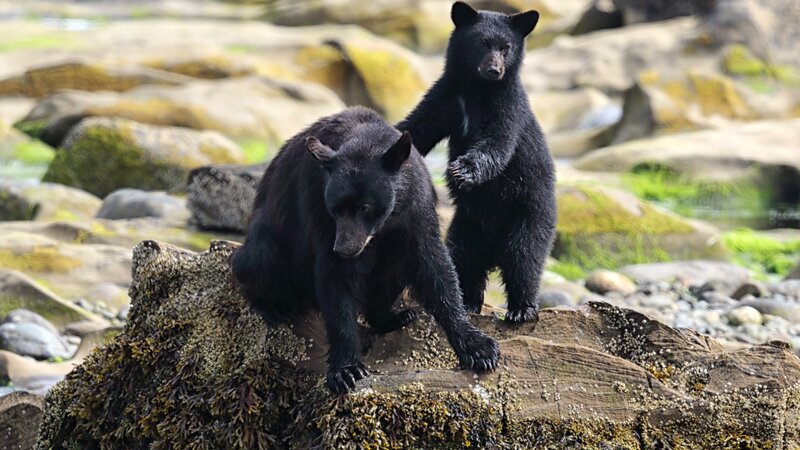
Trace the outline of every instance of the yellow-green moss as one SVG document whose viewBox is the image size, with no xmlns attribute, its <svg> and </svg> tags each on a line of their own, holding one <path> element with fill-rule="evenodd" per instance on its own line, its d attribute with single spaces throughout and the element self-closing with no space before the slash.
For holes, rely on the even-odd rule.
<svg viewBox="0 0 800 450">
<path fill-rule="evenodd" d="M 195 59 L 191 59 L 175 63 L 167 61 L 157 60 L 148 61 L 144 63 L 147 66 L 171 72 L 202 79 L 217 79 L 250 75 L 254 72 L 247 68 L 235 66 L 228 58 L 220 55 L 214 55 Z"/>
<path fill-rule="evenodd" d="M 737 90 L 732 80 L 718 75 L 703 75 L 691 72 L 688 76 L 696 97 L 696 101 L 699 103 L 704 115 L 721 115 L 728 118 L 747 119 L 755 119 L 755 116 Z"/>
<path fill-rule="evenodd" d="M 203 109 L 197 107 L 177 105 L 167 100 L 152 98 L 153 99 L 140 100 L 122 99 L 109 106 L 87 108 L 86 116 L 98 116 L 126 118 L 137 122 L 157 125 L 182 127 L 200 130 L 208 129 L 219 130 L 218 124 L 209 117 Z"/>
<path fill-rule="evenodd" d="M 17 160 L 25 164 L 32 165 L 45 165 L 51 162 L 55 155 L 55 150 L 51 147 L 37 140 L 25 140 L 16 145 L 13 149 L 10 155 L 11 159 Z"/>
<path fill-rule="evenodd" d="M 21 271 L 67 273 L 83 265 L 80 260 L 66 256 L 59 252 L 56 247 L 48 246 L 35 246 L 30 251 L 19 253 L 6 249 L 0 249 L 0 268 L 20 270 Z"/>
<path fill-rule="evenodd" d="M 0 42 L 0 52 L 7 52 L 20 50 L 41 49 L 73 49 L 79 46 L 79 41 L 73 35 L 64 33 L 50 33 L 4 40 Z"/>
<path fill-rule="evenodd" d="M 790 240 L 783 243 L 767 236 L 761 235 L 749 229 L 742 228 L 724 234 L 723 237 L 727 247 L 731 250 L 737 262 L 763 277 L 773 275 L 786 276 L 800 261 L 800 239 Z"/>
<path fill-rule="evenodd" d="M 48 124 L 48 121 L 45 119 L 38 119 L 34 120 L 23 120 L 18 122 L 14 124 L 14 127 L 26 134 L 36 139 L 40 137 L 42 132 Z"/>
<path fill-rule="evenodd" d="M 104 67 L 76 63 L 30 70 L 26 72 L 23 79 L 16 82 L 15 86 L 7 85 L 0 86 L 0 94 L 18 94 L 33 97 L 40 97 L 48 95 L 62 89 L 71 89 L 89 91 L 125 91 L 141 85 L 141 81 L 135 77 L 110 75 Z M 13 88 L 16 92 L 9 92 Z"/>
</svg>

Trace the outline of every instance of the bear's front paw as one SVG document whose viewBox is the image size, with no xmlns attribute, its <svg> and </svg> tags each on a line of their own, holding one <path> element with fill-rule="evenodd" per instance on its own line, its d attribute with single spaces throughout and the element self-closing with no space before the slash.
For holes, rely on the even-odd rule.
<svg viewBox="0 0 800 450">
<path fill-rule="evenodd" d="M 355 389 L 356 382 L 369 376 L 369 372 L 362 362 L 357 362 L 346 366 L 335 368 L 329 368 L 326 379 L 326 385 L 328 389 L 337 394 L 345 394 Z"/>
<path fill-rule="evenodd" d="M 460 363 L 461 368 L 483 371 L 494 370 L 497 366 L 500 354 L 498 345 L 495 340 L 478 330 L 473 330 L 467 334 L 456 352 Z"/>
<path fill-rule="evenodd" d="M 521 306 L 523 307 L 509 308 L 505 316 L 505 322 L 513 324 L 517 324 L 525 322 L 531 322 L 535 325 L 538 321 L 538 312 L 539 310 L 537 306 Z"/>
<path fill-rule="evenodd" d="M 459 157 L 449 165 L 449 171 L 458 188 L 461 189 L 468 190 L 473 188 L 479 184 L 479 171 L 477 166 L 473 160 L 465 155 Z"/>
</svg>

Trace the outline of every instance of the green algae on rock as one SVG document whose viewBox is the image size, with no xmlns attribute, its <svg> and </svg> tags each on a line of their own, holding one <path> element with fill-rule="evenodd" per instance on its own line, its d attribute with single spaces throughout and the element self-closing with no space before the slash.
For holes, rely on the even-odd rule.
<svg viewBox="0 0 800 450">
<path fill-rule="evenodd" d="M 122 119 L 114 119 L 98 117 L 84 120 L 71 130 L 42 180 L 49 181 L 81 188 L 102 197 L 119 188 L 130 187 L 146 190 L 168 190 L 183 187 L 189 172 L 193 168 L 214 163 L 235 163 L 244 161 L 244 155 L 235 143 L 216 132 L 210 131 L 201 132 L 179 128 L 150 126 Z"/>
<path fill-rule="evenodd" d="M 216 240 L 207 252 L 197 254 L 153 241 L 144 241 L 134 249 L 132 307 L 125 331 L 96 351 L 49 393 L 36 449 L 108 448 L 354 449 L 449 448 L 621 448 L 729 449 L 754 448 L 788 449 L 800 444 L 796 423 L 800 406 L 800 360 L 784 347 L 767 345 L 729 352 L 712 339 L 688 330 L 675 330 L 636 312 L 595 302 L 576 310 L 544 309 L 538 325 L 507 326 L 492 313 L 473 317 L 480 327 L 497 338 L 503 355 L 500 370 L 481 375 L 455 370 L 455 359 L 441 332 L 425 314 L 411 327 L 379 337 L 364 329 L 365 359 L 373 375 L 359 383 L 355 394 L 336 398 L 323 387 L 326 348 L 320 320 L 313 314 L 289 326 L 267 327 L 249 308 L 233 284 L 227 262 L 236 245 Z"/>
</svg>

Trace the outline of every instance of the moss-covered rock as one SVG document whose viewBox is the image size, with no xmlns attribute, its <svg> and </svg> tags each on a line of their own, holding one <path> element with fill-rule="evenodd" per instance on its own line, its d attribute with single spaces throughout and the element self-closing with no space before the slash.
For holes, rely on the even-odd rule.
<svg viewBox="0 0 800 450">
<path fill-rule="evenodd" d="M 55 325 L 61 327 L 71 322 L 85 320 L 98 321 L 97 317 L 87 311 L 77 307 L 61 298 L 57 295 L 20 271 L 4 269 L 0 271 L 0 317 L 4 317 L 10 312 L 16 309 L 25 309 L 36 312 Z"/>
<path fill-rule="evenodd" d="M 322 45 L 308 47 L 297 53 L 296 62 L 305 69 L 304 78 L 332 88 L 347 104 L 361 104 L 375 109 L 392 121 L 400 120 L 416 103 L 424 92 L 427 86 L 420 67 L 406 50 L 377 42 L 350 40 L 328 42 Z"/>
<path fill-rule="evenodd" d="M 83 220 L 93 217 L 101 205 L 101 200 L 95 196 L 79 189 L 53 183 L 0 182 L 0 220 Z M 15 206 L 25 204 L 24 214 L 11 214 L 15 210 L 20 211 L 19 206 Z"/>
<path fill-rule="evenodd" d="M 71 131 L 42 180 L 78 187 L 102 197 L 120 188 L 129 187 L 147 190 L 168 190 L 182 187 L 191 169 L 208 164 L 244 162 L 244 155 L 237 145 L 218 133 L 209 131 L 201 132 L 178 128 L 156 127 L 120 119 L 90 118 L 83 121 Z"/>
<path fill-rule="evenodd" d="M 581 186 L 561 186 L 558 191 L 558 215 L 557 236 L 552 255 L 562 264 L 573 264 L 585 269 L 614 268 L 629 264 L 662 261 L 673 259 L 716 258 L 724 257 L 726 253 L 718 232 L 713 226 L 696 221 L 688 220 L 641 200 L 626 192 L 611 188 Z"/>
<path fill-rule="evenodd" d="M 131 312 L 125 330 L 107 345 L 95 351 L 48 394 L 37 449 L 109 448 L 378 448 L 564 448 L 565 444 L 584 449 L 623 448 L 789 448 L 800 443 L 795 423 L 800 403 L 800 360 L 785 348 L 762 346 L 728 353 L 714 340 L 687 330 L 674 330 L 640 314 L 601 303 L 587 305 L 578 310 L 543 310 L 538 326 L 509 327 L 491 315 L 476 316 L 479 326 L 498 338 L 503 356 L 498 371 L 475 377 L 471 372 L 452 370 L 457 361 L 437 328 L 424 313 L 416 325 L 381 337 L 364 330 L 365 359 L 374 375 L 358 383 L 356 393 L 336 399 L 324 389 L 325 341 L 320 320 L 312 315 L 290 326 L 266 327 L 236 292 L 227 264 L 234 245 L 215 242 L 207 253 L 194 254 L 148 240 L 135 247 Z"/>
<path fill-rule="evenodd" d="M 0 95 L 23 95 L 31 97 L 42 97 L 63 89 L 71 89 L 89 91 L 126 91 L 145 84 L 168 85 L 177 85 L 191 80 L 179 75 L 154 69 L 134 66 L 128 67 L 108 67 L 97 62 L 77 61 L 32 69 L 28 70 L 21 76 L 0 80 Z"/>
</svg>

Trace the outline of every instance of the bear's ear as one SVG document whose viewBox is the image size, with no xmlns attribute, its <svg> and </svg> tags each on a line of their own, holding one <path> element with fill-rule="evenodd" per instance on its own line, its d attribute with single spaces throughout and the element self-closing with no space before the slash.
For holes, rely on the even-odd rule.
<svg viewBox="0 0 800 450">
<path fill-rule="evenodd" d="M 412 145 L 412 139 L 410 134 L 408 131 L 404 131 L 398 141 L 383 154 L 381 162 L 384 169 L 390 172 L 396 172 L 409 157 Z"/>
<path fill-rule="evenodd" d="M 478 20 L 478 12 L 466 3 L 461 1 L 458 1 L 453 4 L 451 11 L 451 18 L 456 27 L 464 27 L 473 25 Z"/>
<path fill-rule="evenodd" d="M 329 147 L 325 145 L 314 136 L 308 136 L 305 140 L 306 147 L 313 157 L 327 167 L 337 154 Z"/>
<path fill-rule="evenodd" d="M 538 12 L 534 10 L 528 11 L 516 14 L 510 16 L 511 24 L 512 28 L 513 28 L 524 36 L 526 36 L 532 32 L 538 22 L 540 16 Z"/>
</svg>

